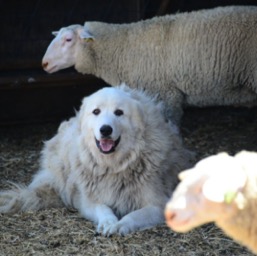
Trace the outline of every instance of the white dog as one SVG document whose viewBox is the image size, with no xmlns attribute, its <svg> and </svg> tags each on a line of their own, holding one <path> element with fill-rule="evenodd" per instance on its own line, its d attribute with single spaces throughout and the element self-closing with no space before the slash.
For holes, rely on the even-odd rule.
<svg viewBox="0 0 257 256">
<path fill-rule="evenodd" d="M 97 226 L 97 231 L 104 235 L 117 234 L 126 234 L 141 229 L 147 228 L 164 222 L 163 209 L 170 196 L 177 181 L 176 177 L 179 170 L 189 167 L 191 154 L 188 150 L 184 149 L 178 134 L 173 130 L 172 125 L 166 122 L 162 114 L 162 105 L 142 92 L 130 89 L 124 85 L 116 88 L 105 88 L 84 99 L 81 109 L 77 115 L 68 121 L 62 123 L 56 136 L 46 142 L 42 152 L 41 169 L 35 176 L 31 184 L 27 187 L 18 186 L 8 191 L 1 191 L 0 196 L 0 213 L 11 213 L 30 209 L 35 210 L 64 205 L 74 207 L 86 218 L 94 222 Z"/>
</svg>

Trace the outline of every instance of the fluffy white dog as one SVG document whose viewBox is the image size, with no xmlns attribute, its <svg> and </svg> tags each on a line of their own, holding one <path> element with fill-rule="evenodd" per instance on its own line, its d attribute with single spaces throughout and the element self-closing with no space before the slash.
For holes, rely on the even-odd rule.
<svg viewBox="0 0 257 256">
<path fill-rule="evenodd" d="M 172 127 L 172 125 L 164 120 L 162 105 L 142 92 L 130 89 L 124 85 L 116 88 L 105 88 L 84 99 L 81 109 L 76 116 L 60 125 L 57 135 L 50 140 L 46 142 L 42 152 L 41 167 L 28 187 L 17 186 L 9 190 L 0 192 L 0 213 L 9 213 L 28 210 L 36 210 L 64 205 L 74 207 L 86 218 L 94 222 L 97 226 L 97 231 L 104 235 L 117 234 L 126 234 L 141 229 L 147 228 L 164 222 L 163 208 L 170 197 L 175 184 L 178 171 L 189 167 L 191 153 L 183 147 L 180 137 Z"/>
</svg>

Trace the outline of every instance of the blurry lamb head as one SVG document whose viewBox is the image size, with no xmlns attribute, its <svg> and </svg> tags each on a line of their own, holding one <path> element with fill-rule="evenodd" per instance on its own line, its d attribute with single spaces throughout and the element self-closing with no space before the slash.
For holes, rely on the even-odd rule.
<svg viewBox="0 0 257 256">
<path fill-rule="evenodd" d="M 75 51 L 76 45 L 80 39 L 79 36 L 80 31 L 84 27 L 80 25 L 72 25 L 67 27 L 62 28 L 58 31 L 52 32 L 55 37 L 49 45 L 45 54 L 42 61 L 42 66 L 45 71 L 49 73 L 53 73 L 63 69 L 71 67 L 75 65 Z"/>
<path fill-rule="evenodd" d="M 220 153 L 220 154 L 208 157 L 198 162 L 194 168 L 180 173 L 179 177 L 181 181 L 175 190 L 171 199 L 166 206 L 165 212 L 166 222 L 169 227 L 175 231 L 180 232 L 187 232 L 194 228 L 209 222 L 218 222 L 230 218 L 237 210 L 237 206 L 234 201 L 246 183 L 247 178 L 245 173 L 239 164 L 235 160 L 234 158 L 225 153 Z"/>
</svg>

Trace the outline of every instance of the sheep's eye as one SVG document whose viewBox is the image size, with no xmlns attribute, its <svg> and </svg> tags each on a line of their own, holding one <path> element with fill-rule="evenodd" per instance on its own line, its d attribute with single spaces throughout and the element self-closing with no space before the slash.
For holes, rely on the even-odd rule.
<svg viewBox="0 0 257 256">
<path fill-rule="evenodd" d="M 99 115 L 101 111 L 99 111 L 101 110 L 97 108 L 95 109 L 91 112 L 95 115 Z"/>
<path fill-rule="evenodd" d="M 114 111 L 114 113 L 116 116 L 120 116 L 124 114 L 124 112 L 122 110 L 118 109 Z"/>
<path fill-rule="evenodd" d="M 66 42 L 71 42 L 73 40 L 70 38 L 66 38 Z"/>
</svg>

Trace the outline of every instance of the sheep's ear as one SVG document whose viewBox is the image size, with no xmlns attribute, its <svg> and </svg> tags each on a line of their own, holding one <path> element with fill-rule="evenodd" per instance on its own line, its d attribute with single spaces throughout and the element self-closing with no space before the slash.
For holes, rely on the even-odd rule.
<svg viewBox="0 0 257 256">
<path fill-rule="evenodd" d="M 212 178 L 208 178 L 203 185 L 202 190 L 202 194 L 203 192 L 204 197 L 210 201 L 220 203 L 224 202 L 225 194 L 226 194 L 226 190 L 223 186 L 219 186 L 219 181 L 216 180 Z"/>
<path fill-rule="evenodd" d="M 226 174 L 222 177 L 218 175 L 208 178 L 204 183 L 202 188 L 202 192 L 205 198 L 211 201 L 219 203 L 228 203 L 228 204 L 232 203 L 235 198 L 240 191 L 242 190 L 245 185 L 247 181 L 247 177 L 244 171 L 239 171 L 235 170 L 235 174 L 231 177 L 226 177 Z"/>
<path fill-rule="evenodd" d="M 59 32 L 60 31 L 52 31 L 52 35 L 57 36 Z"/>
<path fill-rule="evenodd" d="M 94 36 L 88 31 L 86 27 L 80 31 L 80 38 L 84 40 L 86 42 L 91 42 L 95 40 Z"/>
<path fill-rule="evenodd" d="M 187 176 L 188 178 L 188 175 L 193 171 L 191 170 L 186 170 L 181 172 L 178 174 L 179 181 L 180 180 L 181 181 L 185 179 Z"/>
</svg>

